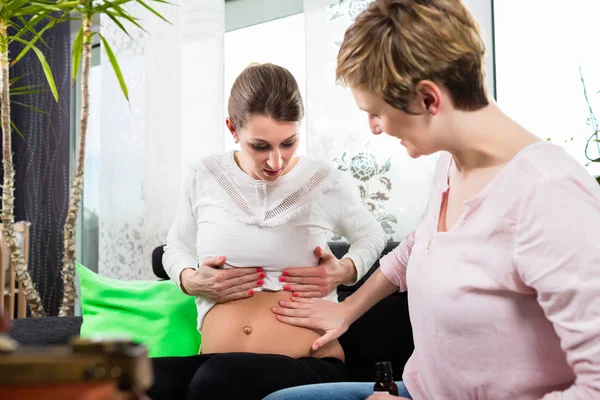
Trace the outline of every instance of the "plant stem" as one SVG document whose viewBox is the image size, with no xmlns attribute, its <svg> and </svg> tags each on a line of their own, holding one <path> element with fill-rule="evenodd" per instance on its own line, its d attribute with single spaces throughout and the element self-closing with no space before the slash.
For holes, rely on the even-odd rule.
<svg viewBox="0 0 600 400">
<path fill-rule="evenodd" d="M 34 287 L 21 250 L 16 237 L 14 227 L 14 188 L 15 184 L 14 179 L 15 172 L 12 157 L 9 87 L 9 70 L 7 25 L 6 21 L 0 20 L 0 66 L 1 70 L 0 93 L 0 99 L 3 145 L 3 164 L 4 170 L 2 200 L 2 219 L 4 235 L 9 248 L 10 260 L 14 268 L 17 280 L 20 284 L 34 317 L 46 316 L 40 296 Z M 5 288 L 0 288 L 3 294 Z"/>
<path fill-rule="evenodd" d="M 83 192 L 83 188 L 85 153 L 89 111 L 89 79 L 91 64 L 92 46 L 91 42 L 92 28 L 92 18 L 88 15 L 83 15 L 82 71 L 81 88 L 82 98 L 80 126 L 75 173 L 71 188 L 69 207 L 63 231 L 64 237 L 64 252 L 62 261 L 63 295 L 62 303 L 59 312 L 59 316 L 69 316 L 73 314 L 76 294 L 75 287 L 75 229 Z"/>
</svg>

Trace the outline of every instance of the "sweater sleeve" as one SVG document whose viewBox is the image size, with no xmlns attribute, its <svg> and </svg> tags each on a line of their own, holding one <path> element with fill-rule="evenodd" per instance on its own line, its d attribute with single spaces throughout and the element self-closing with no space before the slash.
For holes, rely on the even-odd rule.
<svg viewBox="0 0 600 400">
<path fill-rule="evenodd" d="M 171 279 L 181 288 L 180 277 L 181 272 L 186 268 L 196 268 L 198 262 L 198 258 L 196 250 L 197 224 L 192 205 L 196 186 L 196 170 L 192 168 L 187 177 L 184 186 L 184 190 L 178 210 L 174 221 L 169 231 L 162 261 L 165 271 Z"/>
<path fill-rule="evenodd" d="M 524 283 L 537 291 L 537 300 L 560 339 L 561 346 L 576 377 L 573 385 L 565 390 L 545 394 L 543 400 L 600 399 L 600 240 L 600 199 L 597 186 L 575 179 L 547 179 L 531 187 L 520 205 L 514 251 L 514 268 Z"/>
<path fill-rule="evenodd" d="M 414 243 L 416 229 L 415 229 L 405 237 L 405 238 L 396 248 L 380 259 L 380 270 L 387 279 L 400 289 L 398 291 L 407 291 L 406 274 L 408 262 Z"/>
<path fill-rule="evenodd" d="M 348 253 L 344 257 L 352 260 L 356 268 L 357 278 L 353 285 L 360 280 L 368 271 L 381 255 L 387 241 L 384 230 L 374 216 L 367 210 L 351 187 L 344 178 L 340 174 L 335 197 L 335 205 L 337 206 L 334 210 L 337 214 L 336 223 L 334 227 L 335 233 L 346 238 L 350 242 L 350 247 Z"/>
<path fill-rule="evenodd" d="M 448 178 L 448 174 L 452 159 L 449 153 L 443 152 L 438 159 L 432 182 L 428 203 L 422 216 L 417 225 L 394 250 L 389 253 L 380 260 L 380 270 L 388 280 L 398 287 L 401 292 L 407 291 L 408 287 L 406 278 L 407 268 L 412 251 L 415 244 L 416 233 L 427 220 L 432 217 L 432 213 L 438 212 L 439 208 L 437 208 L 438 202 L 434 200 L 433 196 L 439 196 L 440 188 Z M 429 208 L 433 206 L 433 210 Z"/>
</svg>

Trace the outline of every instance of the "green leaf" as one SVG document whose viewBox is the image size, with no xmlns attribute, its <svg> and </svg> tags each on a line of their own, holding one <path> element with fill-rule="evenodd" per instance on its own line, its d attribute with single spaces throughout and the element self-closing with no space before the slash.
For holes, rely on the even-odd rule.
<svg viewBox="0 0 600 400">
<path fill-rule="evenodd" d="M 32 48 L 36 54 L 42 66 L 46 79 L 54 97 L 58 103 L 58 94 L 55 82 L 50 68 L 43 53 L 42 53 L 40 49 L 33 45 Z M 14 38 L 18 41 L 24 44 L 28 44 L 25 40 L 18 38 Z"/>
<path fill-rule="evenodd" d="M 127 86 L 125 82 L 120 68 L 117 60 L 109 44 L 101 33 L 98 34 L 102 41 L 104 48 L 118 80 L 121 88 L 126 99 L 129 101 L 128 92 Z"/>
<path fill-rule="evenodd" d="M 137 21 L 140 19 L 134 17 L 128 12 L 124 9 L 118 5 L 114 5 L 113 10 L 108 10 L 104 11 L 107 13 L 110 12 L 114 14 L 114 15 L 122 18 L 125 19 L 140 29 L 145 32 L 147 32 Z"/>
<path fill-rule="evenodd" d="M 22 59 L 26 54 L 35 44 L 41 37 L 45 31 L 53 27 L 56 23 L 56 21 L 52 20 L 49 23 L 37 33 L 32 39 L 28 41 L 28 43 L 18 56 L 14 58 L 15 59 L 11 62 L 11 66 L 12 66 Z"/>
<path fill-rule="evenodd" d="M 41 114 L 47 115 L 51 115 L 46 111 L 33 106 L 20 102 L 12 100 L 11 103 L 19 105 L 27 108 L 37 112 Z"/>
<path fill-rule="evenodd" d="M 76 79 L 80 65 L 81 61 L 83 46 L 83 24 L 79 29 L 73 44 L 72 57 L 72 83 L 74 86 Z"/>
<path fill-rule="evenodd" d="M 26 138 L 25 137 L 22 133 L 18 128 L 15 123 L 11 120 L 10 122 L 11 126 L 16 133 L 26 142 Z"/>
<path fill-rule="evenodd" d="M 71 11 L 81 4 L 79 0 L 75 0 L 71 1 L 67 1 L 56 3 L 54 3 L 54 6 L 64 11 L 64 10 Z"/>
<path fill-rule="evenodd" d="M 35 90 L 17 90 L 13 91 L 11 90 L 10 96 L 19 96 L 35 94 L 40 93 L 46 91 L 41 89 L 37 89 Z"/>
<path fill-rule="evenodd" d="M 27 1 L 28 0 L 15 0 L 5 5 L 7 11 L 8 10 L 12 10 L 17 9 L 24 5 Z"/>
<path fill-rule="evenodd" d="M 120 23 L 114 14 L 114 12 L 109 10 L 108 10 L 105 13 L 124 33 L 131 38 L 131 36 L 127 31 L 124 26 Z"/>
<path fill-rule="evenodd" d="M 101 5 L 94 7 L 94 11 L 102 13 L 108 9 L 116 7 L 127 3 L 133 2 L 136 0 L 116 0 L 112 1 L 108 0 L 105 0 Z"/>
<path fill-rule="evenodd" d="M 61 11 L 61 9 L 53 6 L 42 4 L 36 4 L 38 5 L 33 5 L 25 7 L 16 10 L 11 14 L 14 16 L 23 16 L 32 15 L 47 14 L 50 12 Z M 29 3 L 32 4 L 34 3 Z"/>
<path fill-rule="evenodd" d="M 170 24 L 172 23 L 165 18 L 159 13 L 148 5 L 148 4 L 141 0 L 137 0 L 137 2 L 147 9 L 152 13 L 161 19 Z"/>
<path fill-rule="evenodd" d="M 22 16 L 17 17 L 23 26 L 19 30 L 12 39 L 15 37 L 19 37 L 23 36 L 27 32 L 29 32 L 36 37 L 37 33 L 34 27 L 43 20 L 48 18 L 42 15 L 37 15 L 33 17 L 28 21 Z M 38 38 L 49 50 L 50 46 L 46 43 L 42 37 Z"/>
</svg>

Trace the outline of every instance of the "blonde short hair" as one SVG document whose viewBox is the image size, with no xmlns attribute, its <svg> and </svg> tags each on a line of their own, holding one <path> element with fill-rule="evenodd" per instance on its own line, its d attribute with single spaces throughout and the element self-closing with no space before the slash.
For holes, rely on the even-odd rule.
<svg viewBox="0 0 600 400">
<path fill-rule="evenodd" d="M 336 74 L 337 79 L 351 87 L 361 87 L 373 92 L 395 108 L 412 114 L 411 107 L 416 95 L 416 86 L 419 81 L 430 80 L 445 87 L 449 90 L 454 107 L 461 110 L 472 111 L 480 109 L 489 104 L 486 91 L 484 66 L 485 48 L 478 25 L 460 0 L 376 0 L 367 7 L 347 30 L 339 52 Z"/>
</svg>

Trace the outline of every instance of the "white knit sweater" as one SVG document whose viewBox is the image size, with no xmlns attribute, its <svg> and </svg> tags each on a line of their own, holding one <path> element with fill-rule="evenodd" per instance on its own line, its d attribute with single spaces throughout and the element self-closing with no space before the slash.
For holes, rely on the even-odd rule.
<svg viewBox="0 0 600 400">
<path fill-rule="evenodd" d="M 339 171 L 319 161 L 302 156 L 294 168 L 273 183 L 252 179 L 237 166 L 232 151 L 224 154 L 206 157 L 192 167 L 185 184 L 185 191 L 177 215 L 168 235 L 163 260 L 165 271 L 179 287 L 181 270 L 189 267 L 196 268 L 199 261 L 211 256 L 227 256 L 227 263 L 235 267 L 262 267 L 266 275 L 262 289 L 272 291 L 283 290 L 283 284 L 278 281 L 282 271 L 290 267 L 316 266 L 320 262 L 313 252 L 316 246 L 326 247 L 334 233 L 346 238 L 352 244 L 346 256 L 354 261 L 359 280 L 378 258 L 386 243 L 385 234 L 376 220 L 363 206 L 355 193 Z M 205 316 L 216 303 L 197 296 L 198 327 L 200 331 Z M 337 302 L 337 293 L 334 289 L 326 298 Z"/>
</svg>

